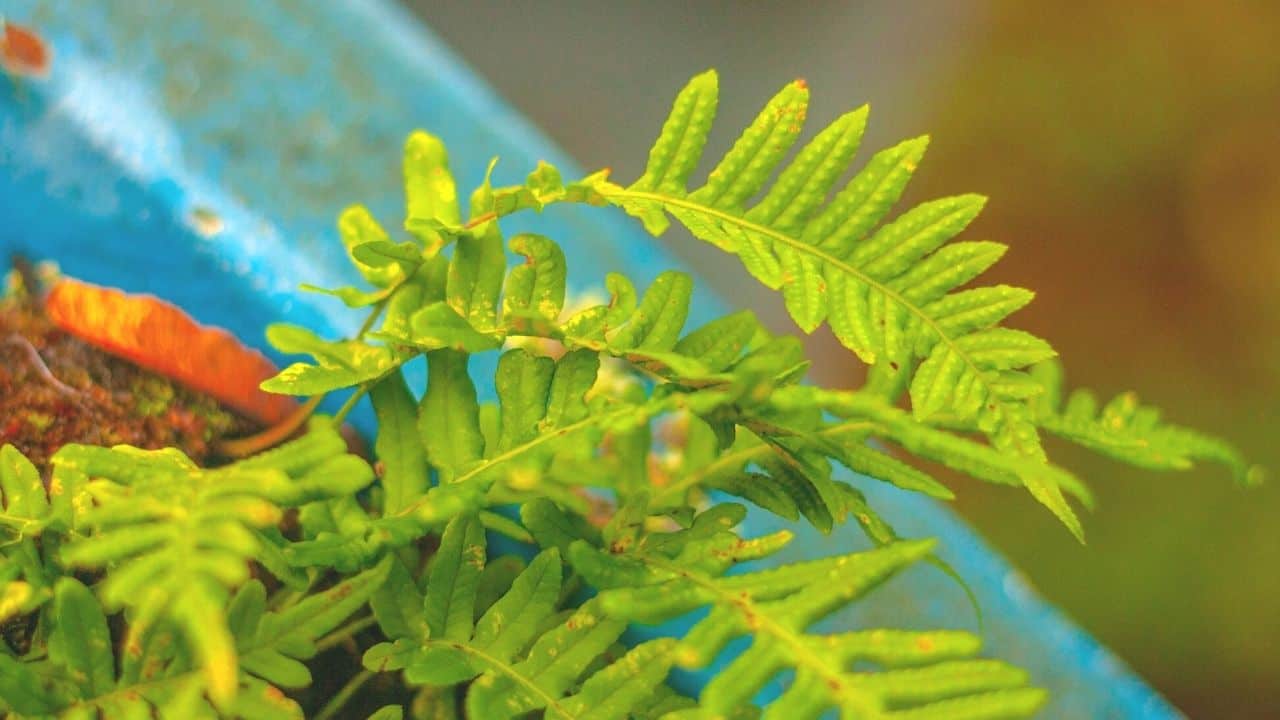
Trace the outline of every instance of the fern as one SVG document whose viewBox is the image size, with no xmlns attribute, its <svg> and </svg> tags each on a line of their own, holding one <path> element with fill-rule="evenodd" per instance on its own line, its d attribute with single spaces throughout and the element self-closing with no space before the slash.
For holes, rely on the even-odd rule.
<svg viewBox="0 0 1280 720">
<path fill-rule="evenodd" d="M 451 522 L 443 533 L 440 550 L 433 559 L 425 595 L 419 593 L 414 579 L 401 567 L 374 599 L 374 611 L 385 634 L 395 642 L 375 645 L 364 656 L 366 666 L 377 671 L 402 670 L 408 684 L 448 687 L 472 680 L 465 703 L 470 718 L 514 718 L 539 709 L 549 718 L 623 719 L 652 695 L 669 670 L 671 640 L 659 640 L 641 644 L 613 660 L 607 658 L 627 624 L 602 617 L 592 601 L 565 615 L 554 615 L 562 589 L 562 570 L 558 550 L 553 547 L 536 556 L 499 599 L 486 606 L 477 601 L 485 563 L 485 541 L 479 520 L 466 515 Z"/>
<path fill-rule="evenodd" d="M 767 556 L 781 547 L 789 535 L 747 541 L 721 528 L 742 519 L 732 506 L 721 506 L 702 514 L 687 531 L 641 537 L 625 554 L 608 554 L 579 539 L 570 546 L 569 558 L 594 586 L 605 588 L 598 601 L 606 615 L 647 623 L 663 622 L 708 604 L 713 610 L 690 630 L 674 651 L 678 663 L 689 668 L 703 667 L 715 659 L 733 638 L 749 633 L 753 642 L 702 690 L 699 709 L 683 714 L 689 717 L 719 717 L 746 703 L 774 676 L 790 668 L 796 672 L 790 688 L 766 709 L 765 717 L 817 718 L 828 708 L 838 708 L 843 718 L 897 717 L 900 711 L 911 717 L 1003 717 L 1030 713 L 1044 701 L 1044 692 L 1025 688 L 1026 674 L 996 661 L 968 660 L 979 648 L 978 638 L 959 632 L 858 631 L 837 635 L 807 635 L 806 628 L 930 552 L 931 541 L 897 542 L 875 550 L 729 576 L 721 575 L 736 561 Z M 854 664 L 874 662 L 883 672 L 854 671 Z"/>
<path fill-rule="evenodd" d="M 929 202 L 888 219 L 926 147 L 922 137 L 879 152 L 840 189 L 866 127 L 866 108 L 843 115 L 785 163 L 805 117 L 808 88 L 792 83 L 774 98 L 698 188 L 688 189 L 716 110 L 716 75 L 698 75 L 678 97 L 640 179 L 624 188 L 601 172 L 567 183 L 553 166 L 540 163 L 519 186 L 494 188 L 487 173 L 464 214 L 443 143 L 419 130 L 405 143 L 405 235 L 387 230 L 361 205 L 341 212 L 338 233 L 366 287 L 316 288 L 367 314 L 356 336 L 331 340 L 289 324 L 269 327 L 267 339 L 283 353 L 309 355 L 262 385 L 270 391 L 313 396 L 352 389 L 336 418 L 314 418 L 300 438 L 221 468 L 198 468 L 178 452 L 66 445 L 55 456 L 49 482 L 12 446 L 0 450 L 0 710 L 13 717 L 346 718 L 359 706 L 372 718 L 666 718 L 969 718 L 1028 717 L 1046 700 L 1022 670 L 979 656 L 979 638 L 959 631 L 863 628 L 822 635 L 813 626 L 921 560 L 965 582 L 934 554 L 934 540 L 902 538 L 839 467 L 945 501 L 955 492 L 914 462 L 927 460 L 988 482 L 1026 487 L 1080 537 L 1080 525 L 1066 496 L 1091 506 L 1090 488 L 1046 457 L 1041 430 L 1138 466 L 1179 470 L 1198 460 L 1218 461 L 1247 483 L 1260 477 L 1226 442 L 1174 425 L 1124 394 L 1102 408 L 1084 391 L 1061 402 L 1061 372 L 1046 341 L 999 324 L 1033 297 L 1009 286 L 966 287 L 1005 253 L 998 243 L 955 240 L 984 204 L 971 194 Z M 503 233 L 504 217 L 562 202 L 619 206 L 658 235 L 674 220 L 738 258 L 762 283 L 779 290 L 801 331 L 824 325 L 872 368 L 865 388 L 839 392 L 804 383 L 809 364 L 797 338 L 772 334 L 747 310 L 687 329 L 693 281 L 682 271 L 663 272 L 642 290 L 618 272 L 603 277 L 606 302 L 567 295 L 570 259 L 551 237 Z M 825 532 L 853 519 L 874 549 L 763 569 L 748 563 L 769 558 L 791 539 L 790 532 L 745 539 L 735 531 L 746 510 L 725 494 Z M 336 427 L 366 394 L 377 416 L 376 467 L 349 453 Z M 666 684 L 672 667 L 705 668 L 735 642 L 744 647 L 692 698 Z M 630 623 L 658 624 L 699 610 L 705 613 L 684 636 L 624 646 Z M 754 705 L 759 690 L 781 679 L 786 689 L 763 709 Z M 405 365 L 425 362 L 426 390 L 415 392 Z M 518 554 L 490 553 L 497 535 Z"/>
<path fill-rule="evenodd" d="M 1022 370 L 1055 354 L 1041 338 L 996 325 L 1031 299 L 1031 292 L 1003 285 L 956 291 L 996 261 L 1006 248 L 994 243 L 947 243 L 971 222 L 986 200 L 969 194 L 925 203 L 878 227 L 902 193 L 925 150 L 926 138 L 908 141 L 878 154 L 824 206 L 824 202 L 857 150 L 866 117 L 865 109 L 846 114 L 816 136 L 766 191 L 767 182 L 801 132 L 809 91 L 801 81 L 787 86 L 768 103 L 699 188 L 687 191 L 687 179 L 700 158 L 717 102 L 717 78 L 713 72 L 695 77 L 681 93 L 653 149 L 644 176 L 626 188 L 598 183 L 600 194 L 642 220 L 651 233 L 663 233 L 668 212 L 696 236 L 738 256 L 748 271 L 770 288 L 781 289 L 790 314 L 805 333 L 827 321 L 837 338 L 868 364 L 882 363 L 907 375 L 916 419 L 946 418 L 983 431 L 1000 450 L 1035 461 L 1047 461 L 1025 402 L 1039 388 Z M 1078 520 L 1047 473 L 1031 469 L 1019 479 L 1078 536 L 1083 536 Z M 747 202 L 763 190 L 763 199 L 747 208 Z"/>
<path fill-rule="evenodd" d="M 1162 422 L 1158 409 L 1140 404 L 1134 393 L 1122 393 L 1100 408 L 1094 395 L 1086 390 L 1077 390 L 1062 404 L 1062 365 L 1047 361 L 1033 369 L 1033 375 L 1045 389 L 1044 393 L 1033 399 L 1032 408 L 1039 424 L 1047 431 L 1100 453 L 1137 466 L 1158 470 L 1183 470 L 1191 468 L 1196 460 L 1214 461 L 1227 467 L 1241 484 L 1251 485 L 1261 482 L 1262 471 L 1247 462 L 1238 451 L 1222 440 L 1185 427 Z"/>
<path fill-rule="evenodd" d="M 315 655 L 315 641 L 364 604 L 386 574 L 386 563 L 376 569 L 353 577 L 286 610 L 265 613 L 265 590 L 257 580 L 244 584 L 224 612 L 234 634 L 235 652 L 243 658 L 243 668 L 231 678 L 237 693 L 218 699 L 215 677 L 192 663 L 175 639 L 168 623 L 141 623 L 134 617 L 117 665 L 104 608 L 84 584 L 70 577 L 58 580 L 52 610 L 48 660 L 22 664 L 0 654 L 0 696 L 18 716 L 97 717 L 151 717 L 154 711 L 164 718 L 302 718 L 301 709 L 278 688 L 308 685 L 311 672 L 298 661 Z M 220 701 L 216 707 L 205 700 L 205 694 Z"/>
<path fill-rule="evenodd" d="M 71 568 L 112 568 L 98 591 L 110 609 L 131 608 L 134 623 L 146 627 L 163 615 L 181 627 L 208 673 L 208 689 L 215 702 L 226 703 L 235 695 L 239 675 L 235 642 L 223 614 L 228 590 L 248 581 L 248 560 L 255 559 L 295 587 L 305 582 L 283 561 L 273 539 L 258 529 L 274 527 L 282 518 L 282 507 L 295 507 L 319 498 L 349 496 L 374 479 L 368 465 L 345 452 L 345 443 L 325 420 L 318 420 L 305 438 L 261 456 L 214 471 L 202 471 L 176 451 L 144 452 L 129 448 L 63 447 L 54 458 L 54 477 L 68 492 L 81 495 L 94 506 L 78 513 L 75 524 L 90 533 L 63 546 L 61 561 Z"/>
</svg>

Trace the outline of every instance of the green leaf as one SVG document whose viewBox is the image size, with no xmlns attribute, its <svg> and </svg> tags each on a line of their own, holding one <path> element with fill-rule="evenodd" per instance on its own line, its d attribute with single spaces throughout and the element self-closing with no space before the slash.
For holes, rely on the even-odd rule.
<svg viewBox="0 0 1280 720">
<path fill-rule="evenodd" d="M 444 302 L 437 302 L 421 308 L 413 314 L 410 321 L 411 335 L 404 340 L 425 350 L 432 350 L 445 348 L 469 353 L 495 349 L 500 347 L 500 341 L 492 336 L 478 331 L 453 308 Z"/>
<path fill-rule="evenodd" d="M 336 628 L 366 603 L 386 579 L 391 567 L 390 559 L 386 558 L 373 568 L 350 577 L 322 592 L 312 594 L 287 609 L 268 613 L 263 617 L 254 642 L 241 650 L 274 649 L 289 657 L 305 660 L 315 656 L 315 641 Z"/>
<path fill-rule="evenodd" d="M 508 662 L 524 651 L 536 636 L 539 622 L 552 613 L 560 594 L 562 577 L 558 551 L 553 548 L 540 553 L 516 579 L 507 593 L 485 612 L 476 624 L 473 644 L 488 656 Z"/>
<path fill-rule="evenodd" d="M 774 567 L 764 571 L 724 575 L 732 561 L 759 554 L 730 552 L 730 563 L 691 565 L 690 559 L 711 557 L 744 543 L 722 526 L 708 533 L 686 531 L 649 536 L 627 553 L 605 553 L 578 542 L 570 548 L 573 566 L 602 591 L 598 597 L 601 609 L 611 617 L 649 623 L 662 622 L 707 605 L 712 609 L 680 641 L 670 656 L 682 667 L 697 668 L 711 663 L 736 636 L 750 636 L 750 646 L 711 678 L 700 696 L 700 712 L 706 716 L 727 716 L 746 703 L 775 676 L 791 669 L 795 674 L 789 690 L 766 708 L 766 718 L 819 718 L 826 709 L 838 709 L 843 717 L 879 716 L 891 709 L 896 713 L 931 713 L 935 701 L 957 698 L 973 701 L 979 718 L 1027 716 L 1034 708 L 1011 711 L 1011 704 L 982 704 L 990 690 L 1024 689 L 1027 674 L 996 661 L 968 660 L 979 648 L 977 637 L 957 632 L 917 633 L 891 630 L 859 631 L 826 636 L 809 634 L 805 628 L 861 596 L 907 566 L 930 555 L 933 541 L 892 542 L 875 550 Z"/>
<path fill-rule="evenodd" d="M 888 213 L 901 196 L 913 173 L 923 157 L 929 141 L 928 136 L 905 141 L 876 154 L 812 221 L 805 226 L 801 237 L 806 243 L 827 249 L 847 248 L 853 243 L 864 238 Z"/>
<path fill-rule="evenodd" d="M 1141 404 L 1135 393 L 1121 393 L 1101 408 L 1092 393 L 1086 390 L 1074 391 L 1065 404 L 1061 403 L 1062 373 L 1060 363 L 1049 361 L 1036 365 L 1032 373 L 1034 379 L 1046 392 L 1033 400 L 1032 407 L 1036 422 L 1050 432 L 1115 459 L 1141 467 L 1159 470 L 1191 468 L 1196 460 L 1216 462 L 1228 468 L 1239 483 L 1250 485 L 1260 482 L 1263 474 L 1261 468 L 1249 464 L 1239 452 L 1226 441 L 1163 420 L 1158 410 Z"/>
<path fill-rule="evenodd" d="M 241 658 L 241 665 L 245 671 L 280 687 L 295 689 L 305 688 L 312 683 L 312 674 L 306 665 L 277 651 L 269 649 L 248 653 Z"/>
<path fill-rule="evenodd" d="M 406 273 L 401 265 L 382 262 L 371 265 L 356 255 L 357 248 L 372 244 L 390 243 L 390 238 L 388 234 L 364 206 L 356 205 L 345 208 L 339 216 L 338 227 L 340 237 L 352 262 L 368 282 L 379 288 L 389 288 L 404 279 Z"/>
<path fill-rule="evenodd" d="M 1028 304 L 1035 296 L 1030 290 L 1005 285 L 966 290 L 950 294 L 928 305 L 925 309 L 934 319 L 942 334 L 952 336 L 964 335 L 996 324 L 1012 313 Z M 917 354 L 924 355 L 928 353 L 927 340 L 922 340 L 922 345 L 917 347 Z"/>
<path fill-rule="evenodd" d="M 585 418 L 589 412 L 586 395 L 595 384 L 600 366 L 599 354 L 589 349 L 578 349 L 567 353 L 556 361 L 553 377 L 547 395 L 544 414 L 539 423 L 540 429 L 544 431 L 566 426 Z"/>
<path fill-rule="evenodd" d="M 74 578 L 61 578 L 55 587 L 53 619 L 55 624 L 49 643 L 50 660 L 66 673 L 66 677 L 78 688 L 81 697 L 90 698 L 107 693 L 115 684 L 114 654 L 105 614 L 90 590 Z"/>
<path fill-rule="evenodd" d="M 503 246 L 503 239 L 496 223 L 490 223 L 478 234 L 460 236 L 449 265 L 446 294 L 450 306 L 476 328 L 485 330 L 497 327 L 497 305 L 506 269 L 506 257 Z"/>
<path fill-rule="evenodd" d="M 352 286 L 344 286 L 336 288 L 327 288 L 307 283 L 302 283 L 298 285 L 301 291 L 327 295 L 339 299 L 347 308 L 358 308 L 373 305 L 389 296 L 392 289 L 386 288 L 375 291 L 364 291 Z"/>
<path fill-rule="evenodd" d="M 696 359 L 713 372 L 723 371 L 739 358 L 761 330 L 760 323 L 751 311 L 740 311 L 712 321 L 681 338 L 673 348 L 675 353 Z"/>
<path fill-rule="evenodd" d="M 562 556 L 566 554 L 571 543 L 577 540 L 588 540 L 595 544 L 599 543 L 599 532 L 579 516 L 567 514 L 552 501 L 545 498 L 537 498 L 522 505 L 520 509 L 521 521 L 534 537 L 540 547 L 557 549 Z"/>
<path fill-rule="evenodd" d="M 757 117 L 739 137 L 730 151 L 720 161 L 710 174 L 705 185 L 692 193 L 689 198 L 696 203 L 718 208 L 737 210 L 764 186 L 772 169 L 786 154 L 799 135 L 807 111 L 808 97 L 807 87 L 801 80 L 789 84 L 770 100 Z"/>
<path fill-rule="evenodd" d="M 449 168 L 447 151 L 440 139 L 424 131 L 418 130 L 410 134 L 405 145 L 403 159 L 403 171 L 406 200 L 406 229 L 413 231 L 416 221 L 433 220 L 448 226 L 457 226 L 461 224 L 456 185 Z"/>
<path fill-rule="evenodd" d="M 784 519 L 794 521 L 800 518 L 799 507 L 795 498 L 798 492 L 789 485 L 790 476 L 779 477 L 756 473 L 745 473 L 729 475 L 709 481 L 709 485 L 729 494 L 746 500 Z"/>
<path fill-rule="evenodd" d="M 0 653 L 0 701 L 18 713 L 31 716 L 50 714 L 54 709 L 53 699 L 45 691 L 29 663 L 20 662 L 7 654 Z"/>
<path fill-rule="evenodd" d="M 266 590 L 262 582 L 254 579 L 241 586 L 232 599 L 227 609 L 227 627 L 234 634 L 237 645 L 244 645 L 253 640 L 253 636 L 266 610 Z"/>
<path fill-rule="evenodd" d="M 112 568 L 97 589 L 108 609 L 131 608 L 145 625 L 163 616 L 181 631 L 203 675 L 208 696 L 225 712 L 235 701 L 239 671 L 239 655 L 227 614 L 228 590 L 248 581 L 250 559 L 259 559 L 267 568 L 285 565 L 271 559 L 275 541 L 260 529 L 273 527 L 282 519 L 281 505 L 297 505 L 334 497 L 351 497 L 374 478 L 366 462 L 345 453 L 345 444 L 329 420 L 321 418 L 311 423 L 311 434 L 276 450 L 215 470 L 202 470 L 176 450 L 144 451 L 122 445 L 112 449 L 66 445 L 54 457 L 55 472 L 73 472 L 90 479 L 83 486 L 90 499 L 75 509 L 81 534 L 59 551 L 67 567 Z"/>
<path fill-rule="evenodd" d="M 836 337 L 868 364 L 887 363 L 891 370 L 879 372 L 879 391 L 892 395 L 909 385 L 917 420 L 982 431 L 999 450 L 1020 461 L 1035 457 L 1038 439 L 1027 435 L 1015 443 L 1003 442 L 1021 422 L 1036 388 L 1021 372 L 1054 352 L 1043 340 L 996 325 L 1032 297 L 1026 290 L 1003 286 L 952 292 L 996 261 L 1005 249 L 996 243 L 948 243 L 972 221 L 986 201 L 978 195 L 962 195 L 923 203 L 881 226 L 922 157 L 928 138 L 908 141 L 879 153 L 827 203 L 827 193 L 851 161 L 865 124 L 864 110 L 846 114 L 818 134 L 768 185 L 799 132 L 808 98 L 803 83 L 792 83 L 775 96 L 722 159 L 703 186 L 687 193 L 682 182 L 662 184 L 658 179 L 676 156 L 672 145 L 686 129 L 695 133 L 692 142 L 679 156 L 682 167 L 701 154 L 705 119 L 691 123 L 691 109 L 701 96 L 714 98 L 714 85 L 700 79 L 683 92 L 652 154 L 653 161 L 641 180 L 626 189 L 598 179 L 595 190 L 608 201 L 641 218 L 654 234 L 665 229 L 664 211 L 674 217 L 698 237 L 739 256 L 745 267 L 768 287 L 782 290 L 790 314 L 806 333 L 827 321 Z M 1069 517 L 1053 499 L 1053 490 L 1033 479 L 1035 496 L 1054 503 L 1060 517 Z M 625 335 L 613 344 L 621 347 L 636 339 Z"/>
<path fill-rule="evenodd" d="M 505 594 L 510 590 L 517 576 L 524 571 L 527 565 L 523 559 L 514 555 L 501 555 L 487 562 L 478 582 L 475 612 L 477 620 L 486 612 Z M 531 538 L 527 543 L 531 544 L 535 542 Z"/>
<path fill-rule="evenodd" d="M 648 698 L 665 679 L 672 665 L 675 640 L 664 638 L 639 644 L 610 665 L 588 678 L 577 693 L 565 699 L 561 704 L 567 716 L 587 720 L 625 720 L 631 716 L 630 710 Z"/>
<path fill-rule="evenodd" d="M 424 597 L 409 570 L 399 558 L 392 558 L 385 582 L 370 597 L 370 607 L 379 626 L 385 636 L 391 638 L 407 638 L 421 640 L 428 637 L 430 630 L 424 611 Z"/>
<path fill-rule="evenodd" d="M 297 395 L 315 395 L 353 386 L 379 378 L 398 367 L 408 359 L 407 355 L 393 348 L 356 341 L 333 342 L 321 340 L 308 331 L 295 326 L 273 325 L 268 330 L 268 339 L 283 353 L 305 352 L 314 355 L 318 364 L 294 363 L 275 376 L 261 383 L 260 387 L 269 392 Z"/>
<path fill-rule="evenodd" d="M 403 271 L 402 276 L 415 272 L 424 259 L 420 248 L 413 243 L 408 241 L 397 243 L 386 241 L 378 241 L 364 243 L 353 248 L 352 255 L 359 261 L 371 267 L 380 267 L 398 265 Z"/>
<path fill-rule="evenodd" d="M 954 493 L 949 489 L 927 474 L 882 452 L 878 451 L 859 442 L 839 444 L 838 460 L 850 469 L 876 479 L 884 481 L 903 489 L 920 492 L 933 497 L 945 500 L 954 499 Z"/>
<path fill-rule="evenodd" d="M 467 356 L 452 350 L 439 350 L 428 354 L 428 385 L 419 410 L 418 429 L 430 462 L 440 474 L 442 485 L 451 482 L 459 472 L 482 457 L 484 450 L 484 439 L 480 431 L 478 403 L 475 388 L 467 372 Z"/>
<path fill-rule="evenodd" d="M 0 498 L 3 502 L 4 513 L 11 518 L 29 521 L 39 521 L 48 516 L 51 509 L 44 485 L 36 468 L 17 448 L 10 444 L 5 444 L 0 450 Z M 25 534 L 37 534 L 38 525 L 31 525 Z"/>
<path fill-rule="evenodd" d="M 485 673 L 473 683 L 466 699 L 470 717 L 509 718 L 546 706 L 548 697 L 557 698 L 564 694 L 595 659 L 607 650 L 620 636 L 627 624 L 602 617 L 594 601 L 589 601 L 580 608 L 564 623 L 540 637 L 530 650 L 526 658 L 504 673 Z"/>
<path fill-rule="evenodd" d="M 975 415 L 993 394 L 983 384 L 991 381 L 988 372 L 1008 370 L 1027 366 L 1055 356 L 1053 349 L 1044 341 L 1028 333 L 1005 328 L 994 328 L 965 336 L 956 341 L 953 347 L 937 348 L 920 367 L 911 384 L 912 407 L 917 417 L 923 418 L 948 408 L 959 408 L 962 416 Z"/>
<path fill-rule="evenodd" d="M 622 350 L 638 349 L 660 351 L 670 350 L 674 347 L 687 317 L 692 291 L 692 280 L 687 274 L 675 271 L 668 271 L 659 275 L 646 292 L 638 307 L 625 323 L 607 335 L 610 347 Z"/>
<path fill-rule="evenodd" d="M 644 174 L 631 187 L 636 190 L 673 190 L 683 192 L 689 176 L 698 163 L 715 116 L 718 92 L 718 77 L 713 69 L 694 77 L 676 98 L 672 110 L 651 150 Z M 659 228 L 654 234 L 663 232 Z"/>
<path fill-rule="evenodd" d="M 539 433 L 539 425 L 546 413 L 549 393 L 557 364 L 550 358 L 536 356 L 521 348 L 506 351 L 499 359 L 495 382 L 501 410 L 499 445 L 495 450 L 502 452 L 532 440 Z"/>
<path fill-rule="evenodd" d="M 394 514 L 425 493 L 430 485 L 425 447 L 417 431 L 417 412 L 416 404 L 400 372 L 396 371 L 373 386 L 369 392 L 378 421 L 379 430 L 375 444 L 375 451 L 384 468 L 381 479 L 384 494 L 383 515 Z"/>
<path fill-rule="evenodd" d="M 564 304 L 566 285 L 566 266 L 563 252 L 557 244 L 544 236 L 532 234 L 519 234 L 510 240 L 510 250 L 525 257 L 525 262 L 511 270 L 505 281 L 503 305 L 504 319 L 508 316 L 532 313 L 553 321 L 559 317 Z"/>
<path fill-rule="evenodd" d="M 466 515 L 451 521 L 444 531 L 439 549 L 432 562 L 424 607 L 431 638 L 452 640 L 460 642 L 470 639 L 473 628 L 473 613 L 477 583 L 484 564 L 485 542 L 483 529 L 477 517 Z"/>
</svg>

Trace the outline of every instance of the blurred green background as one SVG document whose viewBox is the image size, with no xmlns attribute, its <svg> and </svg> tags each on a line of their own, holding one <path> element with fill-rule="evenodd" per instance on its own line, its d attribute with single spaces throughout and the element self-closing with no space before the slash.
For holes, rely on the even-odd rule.
<svg viewBox="0 0 1280 720">
<path fill-rule="evenodd" d="M 1271 484 L 1247 493 L 1214 468 L 1172 475 L 1133 470 L 1064 446 L 1051 448 L 1055 458 L 1093 483 L 1101 501 L 1086 521 L 1090 544 L 1082 548 L 1025 494 L 963 481 L 956 505 L 1052 599 L 1193 717 L 1271 718 L 1280 706 L 1280 307 L 1280 3 L 949 2 L 809 3 L 650 2 L 642 4 L 551 2 L 522 5 L 487 0 L 463 4 L 410 3 L 423 18 L 508 98 L 589 168 L 609 165 L 621 179 L 637 176 L 672 95 L 690 75 L 711 66 L 722 70 L 721 121 L 711 147 L 723 149 L 773 91 L 800 75 L 813 87 L 812 129 L 858 103 L 872 102 L 871 126 L 861 154 L 927 130 L 934 140 L 908 200 L 976 190 L 993 198 L 968 236 L 1006 242 L 1012 250 L 988 278 L 1033 287 L 1039 298 L 1014 323 L 1049 338 L 1064 357 L 1070 382 L 1108 395 L 1131 388 L 1174 418 L 1229 436 L 1254 460 L 1273 470 Z M 733 297 L 758 309 L 779 329 L 790 329 L 777 300 L 715 254 L 674 233 L 665 239 Z M 854 384 L 862 371 L 823 331 L 812 338 L 824 383 Z"/>
</svg>

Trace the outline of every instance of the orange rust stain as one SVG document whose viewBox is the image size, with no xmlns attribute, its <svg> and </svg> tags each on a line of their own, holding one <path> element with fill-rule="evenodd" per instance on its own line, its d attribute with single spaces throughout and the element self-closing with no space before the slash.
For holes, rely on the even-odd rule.
<svg viewBox="0 0 1280 720">
<path fill-rule="evenodd" d="M 263 698 L 268 702 L 274 705 L 285 707 L 292 707 L 292 704 L 286 695 L 279 689 L 268 684 L 262 691 Z"/>
<path fill-rule="evenodd" d="M 44 78 L 48 76 L 51 64 L 52 53 L 46 42 L 33 30 L 10 22 L 3 22 L 3 30 L 0 34 L 0 66 L 12 75 Z"/>
<path fill-rule="evenodd" d="M 212 397 L 234 410 L 265 425 L 274 425 L 289 417 L 299 406 L 293 398 L 264 392 L 258 387 L 261 382 L 275 375 L 278 370 L 265 356 L 242 345 L 234 336 L 222 329 L 202 326 L 176 306 L 149 295 L 131 295 L 117 290 L 63 278 L 50 289 L 44 302 L 46 315 L 61 329 L 101 349 Z"/>
</svg>

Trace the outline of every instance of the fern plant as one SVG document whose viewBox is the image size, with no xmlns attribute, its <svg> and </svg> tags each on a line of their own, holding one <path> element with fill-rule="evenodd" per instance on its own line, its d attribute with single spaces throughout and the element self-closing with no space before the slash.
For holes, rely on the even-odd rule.
<svg viewBox="0 0 1280 720">
<path fill-rule="evenodd" d="M 585 718 L 983 718 L 1030 717 L 1046 700 L 1024 671 L 980 654 L 980 638 L 962 631 L 863 628 L 825 635 L 813 626 L 913 563 L 941 563 L 929 538 L 902 539 L 839 468 L 945 501 L 953 491 L 910 461 L 928 460 L 985 481 L 1025 487 L 1080 539 L 1084 531 L 1067 498 L 1092 502 L 1087 485 L 1049 460 L 1040 440 L 1045 431 L 1138 466 L 1179 470 L 1200 459 L 1221 462 L 1248 484 L 1261 477 L 1225 442 L 1162 421 L 1126 394 L 1103 407 L 1081 390 L 1062 403 L 1061 370 L 1047 341 L 1000 324 L 1033 297 L 1010 286 L 968 286 L 1006 251 L 998 243 L 954 240 L 984 204 L 973 194 L 931 201 L 887 219 L 926 149 L 923 137 L 881 151 L 837 190 L 852 163 L 866 122 L 866 108 L 841 116 L 785 163 L 805 117 L 808 88 L 794 82 L 773 98 L 699 187 L 688 189 L 716 111 L 716 75 L 705 72 L 680 92 L 638 181 L 618 186 L 603 171 L 569 183 L 543 163 L 518 187 L 477 187 L 464 219 L 444 145 L 425 131 L 411 134 L 403 154 L 407 215 L 399 238 L 357 205 L 340 213 L 339 235 L 369 288 L 313 288 L 367 314 L 356 337 L 326 340 L 299 326 L 273 325 L 267 339 L 281 352 L 311 355 L 263 384 L 265 390 L 309 397 L 355 389 L 335 418 L 315 417 L 297 440 L 219 468 L 199 468 L 178 452 L 65 446 L 55 456 L 48 482 L 11 446 L 0 451 L 4 542 L 0 549 L 0 709 L 13 718 L 196 717 Z M 605 303 L 566 297 L 568 260 L 556 241 L 533 233 L 504 237 L 502 218 L 557 202 L 618 207 L 660 235 L 672 219 L 733 256 L 767 286 L 780 290 L 800 331 L 824 324 L 871 369 L 865 388 L 842 392 L 804 383 L 808 363 L 796 337 L 771 333 L 745 310 L 686 331 L 693 281 L 678 270 L 660 274 L 642 293 L 621 273 L 604 277 Z M 826 532 L 851 519 L 864 529 L 874 549 L 770 567 L 753 566 L 790 542 L 791 532 L 743 536 L 744 503 Z M 365 394 L 377 412 L 376 467 L 349 452 L 335 428 Z M 660 623 L 702 610 L 686 633 L 627 647 L 628 626 Z M 684 694 L 669 671 L 724 663 L 698 694 Z M 470 358 L 498 353 L 494 377 L 474 378 Z M 426 391 L 412 391 L 404 366 L 425 362 Z M 780 696 L 758 695 L 777 677 L 790 678 Z M 490 552 L 493 537 L 520 550 Z"/>
</svg>

